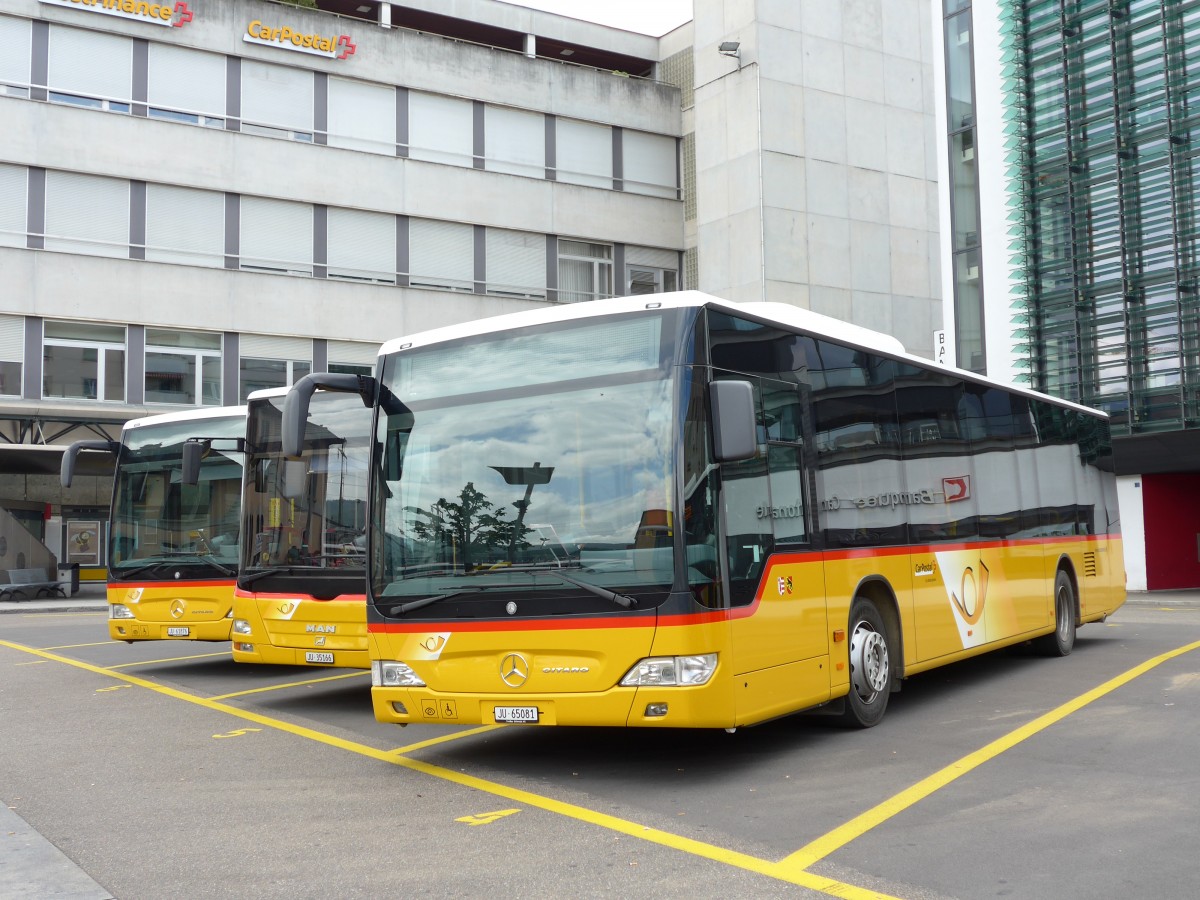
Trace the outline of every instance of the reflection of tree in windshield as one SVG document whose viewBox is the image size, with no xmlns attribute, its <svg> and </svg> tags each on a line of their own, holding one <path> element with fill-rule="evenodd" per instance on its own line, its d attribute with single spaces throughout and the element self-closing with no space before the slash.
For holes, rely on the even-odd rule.
<svg viewBox="0 0 1200 900">
<path fill-rule="evenodd" d="M 532 531 L 504 507 L 498 507 L 469 481 L 458 495 L 457 502 L 443 497 L 433 503 L 430 509 L 411 508 L 410 512 L 425 519 L 412 521 L 412 534 L 416 540 L 428 542 L 435 556 L 441 549 L 443 558 L 466 571 L 478 565 L 490 562 L 511 561 L 509 548 L 528 547 L 525 535 Z"/>
</svg>

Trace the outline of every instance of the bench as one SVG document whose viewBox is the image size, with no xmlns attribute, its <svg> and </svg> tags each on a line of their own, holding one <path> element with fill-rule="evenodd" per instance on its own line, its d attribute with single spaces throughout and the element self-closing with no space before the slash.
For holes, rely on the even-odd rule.
<svg viewBox="0 0 1200 900">
<path fill-rule="evenodd" d="M 45 568 L 10 569 L 6 573 L 8 584 L 0 584 L 0 599 L 18 600 L 49 596 L 66 597 L 64 582 L 50 580 Z"/>
</svg>

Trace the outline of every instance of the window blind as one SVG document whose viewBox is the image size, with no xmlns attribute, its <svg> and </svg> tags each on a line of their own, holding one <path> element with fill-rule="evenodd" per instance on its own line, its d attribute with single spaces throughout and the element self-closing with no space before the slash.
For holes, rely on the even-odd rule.
<svg viewBox="0 0 1200 900">
<path fill-rule="evenodd" d="M 0 164 L 0 246 L 13 246 L 22 247 L 26 246 L 27 208 L 27 184 L 28 176 L 26 167 Z"/>
<path fill-rule="evenodd" d="M 150 43 L 148 59 L 148 101 L 151 106 L 197 114 L 224 118 L 226 111 L 226 61 L 224 56 L 161 43 Z"/>
<path fill-rule="evenodd" d="M 224 262 L 224 209 L 225 199 L 223 193 L 155 184 L 148 184 L 147 189 L 146 230 L 146 259 L 150 261 L 221 267 Z"/>
<path fill-rule="evenodd" d="M 330 207 L 328 211 L 328 276 L 341 277 L 390 283 L 395 283 L 396 255 L 396 219 L 394 215 Z"/>
<path fill-rule="evenodd" d="M 307 361 L 312 361 L 312 339 L 258 334 L 241 334 L 239 342 L 239 354 L 241 358 L 252 358 Z"/>
<path fill-rule="evenodd" d="M 409 95 L 410 158 L 469 167 L 473 165 L 473 107 L 471 101 L 413 91 Z"/>
<path fill-rule="evenodd" d="M 314 74 L 311 70 L 290 68 L 251 60 L 243 60 L 241 69 L 242 87 L 242 117 L 245 122 L 278 128 L 312 133 L 314 120 Z"/>
<path fill-rule="evenodd" d="M 352 341 L 331 340 L 327 342 L 327 353 L 330 363 L 374 366 L 376 362 L 379 348 L 379 344 Z"/>
<path fill-rule="evenodd" d="M 17 315 L 8 315 L 0 314 L 0 362 L 23 363 L 24 359 L 24 317 Z"/>
<path fill-rule="evenodd" d="M 505 293 L 541 297 L 545 297 L 546 265 L 546 240 L 544 235 L 492 228 L 486 230 L 486 269 L 487 289 L 489 293 Z"/>
<path fill-rule="evenodd" d="M 411 284 L 418 286 L 432 286 L 471 291 L 474 283 L 474 239 L 472 225 L 413 218 L 410 222 L 410 258 Z"/>
<path fill-rule="evenodd" d="M 328 83 L 328 145 L 390 155 L 395 154 L 396 132 L 396 104 L 395 89 L 390 86 L 371 84 L 330 76 Z"/>
<path fill-rule="evenodd" d="M 49 170 L 46 174 L 46 249 L 93 255 L 128 257 L 129 243 L 129 184 L 125 180 Z"/>
<path fill-rule="evenodd" d="M 545 124 L 543 114 L 490 105 L 485 108 L 485 144 L 486 166 L 487 170 L 542 178 L 545 174 Z"/>
<path fill-rule="evenodd" d="M 241 201 L 241 267 L 293 274 L 312 275 L 313 227 L 313 211 L 311 205 L 287 201 L 244 196 Z"/>
<path fill-rule="evenodd" d="M 50 24 L 48 80 L 50 90 L 90 97 L 107 98 L 128 102 L 132 94 L 132 39 L 120 36 L 86 31 Z"/>
<path fill-rule="evenodd" d="M 607 188 L 611 189 L 613 168 L 611 128 L 608 126 L 560 118 L 556 122 L 556 176 L 558 181 Z"/>
<path fill-rule="evenodd" d="M 31 79 L 31 24 L 29 20 L 0 16 L 0 47 L 4 47 L 4 52 L 0 54 L 0 83 L 7 83 L 27 87 Z"/>
<path fill-rule="evenodd" d="M 634 246 L 626 246 L 626 263 L 676 270 L 679 264 L 679 257 L 677 251 Z"/>
<path fill-rule="evenodd" d="M 624 130 L 622 137 L 624 190 L 631 192 L 674 199 L 677 195 L 676 186 L 676 140 L 671 137 L 630 130 Z"/>
</svg>

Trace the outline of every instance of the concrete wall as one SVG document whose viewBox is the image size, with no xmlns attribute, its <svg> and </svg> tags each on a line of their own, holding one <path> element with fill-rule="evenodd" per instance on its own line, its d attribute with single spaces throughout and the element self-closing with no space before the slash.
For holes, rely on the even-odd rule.
<svg viewBox="0 0 1200 900">
<path fill-rule="evenodd" d="M 933 355 L 933 332 L 941 323 L 930 0 L 855 0 L 843 3 L 754 0 L 699 0 L 695 7 L 697 205 L 700 288 L 736 300 L 780 300 L 894 334 L 914 353 Z M 738 60 L 721 55 L 717 48 L 723 41 L 740 41 Z"/>
</svg>

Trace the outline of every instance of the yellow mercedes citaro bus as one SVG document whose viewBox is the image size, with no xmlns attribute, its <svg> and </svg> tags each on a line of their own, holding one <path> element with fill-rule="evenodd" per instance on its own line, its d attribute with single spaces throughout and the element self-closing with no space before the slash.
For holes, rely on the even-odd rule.
<svg viewBox="0 0 1200 900">
<path fill-rule="evenodd" d="M 1078 625 L 1103 620 L 1124 602 L 1125 584 L 1108 422 L 1101 413 L 910 356 L 895 339 L 786 305 L 728 302 L 696 292 L 684 292 L 558 306 L 412 335 L 383 345 L 374 386 L 357 386 L 375 405 L 368 554 L 367 610 L 374 713 L 382 722 L 738 728 L 799 711 L 821 710 L 859 728 L 877 724 L 903 678 L 994 649 L 1026 642 L 1055 657 L 1071 653 Z M 293 456 L 303 444 L 304 392 L 291 392 L 285 412 L 283 449 Z"/>
<path fill-rule="evenodd" d="M 367 653 L 365 578 L 368 468 L 372 407 L 353 393 L 316 392 L 309 403 L 301 460 L 286 460 L 281 456 L 280 435 L 286 389 L 270 389 L 249 394 L 244 499 L 245 539 L 233 608 L 232 653 L 237 662 L 335 667 L 370 668 Z"/>
<path fill-rule="evenodd" d="M 119 442 L 80 441 L 65 451 L 60 478 L 66 487 L 71 483 L 75 460 L 80 449 L 107 449 L 116 454 L 108 543 L 107 587 L 110 637 L 119 641 L 170 640 L 229 641 L 233 595 L 238 566 L 246 407 L 241 406 L 199 409 L 134 419 L 125 424 Z M 189 441 L 201 448 L 198 477 L 189 485 L 183 477 L 183 448 Z"/>
</svg>

